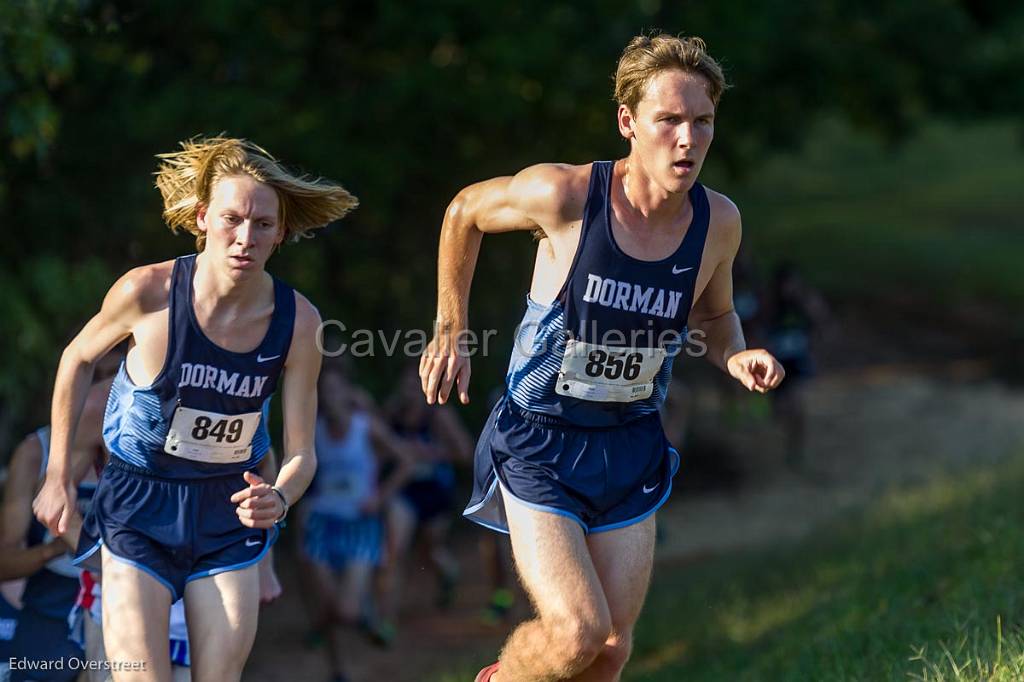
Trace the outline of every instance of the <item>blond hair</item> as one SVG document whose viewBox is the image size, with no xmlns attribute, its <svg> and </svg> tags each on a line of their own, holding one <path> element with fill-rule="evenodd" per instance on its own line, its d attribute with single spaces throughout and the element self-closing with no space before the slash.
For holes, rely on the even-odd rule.
<svg viewBox="0 0 1024 682">
<path fill-rule="evenodd" d="M 650 80 L 661 71 L 676 69 L 700 75 L 706 78 L 708 95 L 716 107 L 723 91 L 728 87 L 721 66 L 708 54 L 705 42 L 697 37 L 678 37 L 665 34 L 647 36 L 642 35 L 634 37 L 625 48 L 619 60 L 615 75 L 615 99 L 620 105 L 624 105 L 634 114 Z"/>
<path fill-rule="evenodd" d="M 205 235 L 198 229 L 197 216 L 200 207 L 209 205 L 213 186 L 224 177 L 246 175 L 273 188 L 279 199 L 279 222 L 283 229 L 284 241 L 296 241 L 301 238 L 312 236 L 311 231 L 341 218 L 358 205 L 358 200 L 341 186 L 324 179 L 292 174 L 262 147 L 244 139 L 221 137 L 202 138 L 198 137 L 180 142 L 181 150 L 158 155 L 160 162 L 156 177 L 156 186 L 162 194 L 164 206 L 163 219 L 174 233 L 181 229 L 195 235 L 197 249 L 201 251 L 205 245 Z"/>
</svg>

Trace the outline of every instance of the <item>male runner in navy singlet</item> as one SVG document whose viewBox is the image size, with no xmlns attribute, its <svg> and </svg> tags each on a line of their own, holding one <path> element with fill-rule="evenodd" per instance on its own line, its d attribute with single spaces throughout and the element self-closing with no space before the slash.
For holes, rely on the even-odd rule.
<svg viewBox="0 0 1024 682">
<path fill-rule="evenodd" d="M 192 676 L 197 682 L 238 680 L 256 634 L 259 593 L 257 563 L 268 550 L 289 507 L 303 494 L 315 472 L 314 430 L 320 357 L 315 342 L 320 316 L 308 300 L 264 270 L 268 258 L 284 241 L 298 238 L 347 214 L 357 200 L 337 184 L 292 175 L 264 150 L 242 139 L 214 138 L 184 142 L 180 151 L 163 155 L 157 178 L 168 226 L 195 234 L 199 254 L 132 269 L 110 288 L 101 309 L 63 352 L 54 389 L 51 450 L 45 481 L 34 503 L 35 514 L 55 535 L 65 532 L 76 501 L 67 458 L 95 362 L 122 339 L 130 338 L 131 348 L 113 383 L 104 421 L 104 439 L 111 454 L 82 527 L 76 561 L 102 569 L 104 643 L 115 680 L 170 680 L 167 617 L 172 602 L 184 596 L 192 650 Z M 283 390 L 284 459 L 273 487 L 253 472 L 270 447 L 267 420 L 271 396 L 280 383 Z"/>
<path fill-rule="evenodd" d="M 662 431 L 658 410 L 670 381 L 673 358 L 687 343 L 752 391 L 766 392 L 783 380 L 782 366 L 764 349 L 747 349 L 732 299 L 732 265 L 740 240 L 740 214 L 730 199 L 695 182 L 713 137 L 715 109 L 726 82 L 699 38 L 636 36 L 624 50 L 616 72 L 617 128 L 630 145 L 627 158 L 578 166 L 543 164 L 464 188 L 448 207 L 440 235 L 437 331 L 421 361 L 420 374 L 427 402 L 445 402 L 453 388 L 466 404 L 471 367 L 465 342 L 469 290 L 483 234 L 532 229 L 540 235 L 530 294 L 506 379 L 506 393 L 493 410 L 477 445 L 474 494 L 464 514 L 482 525 L 510 533 L 518 572 L 538 615 L 513 631 L 497 663 L 479 672 L 478 682 L 536 682 L 552 680 L 617 680 L 631 652 L 632 631 L 647 591 L 654 553 L 654 512 L 667 500 L 679 459 Z"/>
</svg>

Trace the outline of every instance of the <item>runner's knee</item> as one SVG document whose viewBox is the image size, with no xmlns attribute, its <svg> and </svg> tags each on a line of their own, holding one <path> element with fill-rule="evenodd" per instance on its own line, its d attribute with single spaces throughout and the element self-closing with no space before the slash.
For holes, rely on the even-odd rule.
<svg viewBox="0 0 1024 682">
<path fill-rule="evenodd" d="M 620 632 L 613 631 L 605 642 L 600 653 L 600 657 L 606 661 L 608 666 L 616 670 L 621 671 L 630 658 L 632 647 L 632 631 Z"/>
<path fill-rule="evenodd" d="M 557 646 L 556 651 L 561 651 L 569 670 L 576 672 L 589 666 L 602 652 L 611 634 L 611 624 L 602 618 L 587 618 L 574 615 L 560 620 L 549 627 L 553 644 Z"/>
</svg>

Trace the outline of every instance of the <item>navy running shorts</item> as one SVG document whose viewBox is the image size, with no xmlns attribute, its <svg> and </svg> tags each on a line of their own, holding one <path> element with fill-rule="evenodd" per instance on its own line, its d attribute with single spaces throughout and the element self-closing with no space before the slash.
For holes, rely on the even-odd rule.
<svg viewBox="0 0 1024 682">
<path fill-rule="evenodd" d="M 311 560 L 325 565 L 333 570 L 339 571 L 352 562 L 366 563 L 375 566 L 380 564 L 382 554 L 383 536 L 383 527 L 380 517 L 376 515 L 359 517 L 351 519 L 313 511 L 305 521 L 303 529 L 303 550 Z"/>
<path fill-rule="evenodd" d="M 510 494 L 528 507 L 561 515 L 576 521 L 586 533 L 608 531 L 640 522 L 663 505 L 671 493 L 672 479 L 679 467 L 679 455 L 665 437 L 658 413 L 652 413 L 615 427 L 590 428 L 571 425 L 555 417 L 521 409 L 507 396 L 503 396 L 494 407 L 478 442 L 475 454 L 473 496 L 463 514 L 470 520 L 497 531 L 508 533 L 502 494 Z"/>
<path fill-rule="evenodd" d="M 278 528 L 259 529 L 244 527 L 236 514 L 236 505 L 229 500 L 232 495 L 248 486 L 241 473 L 198 479 L 164 479 L 112 456 L 102 474 L 82 528 L 75 563 L 95 572 L 100 571 L 99 550 L 101 546 L 115 559 L 144 571 L 168 588 L 174 601 L 183 597 L 186 583 L 223 572 L 245 568 L 261 560 L 277 538 Z"/>
</svg>

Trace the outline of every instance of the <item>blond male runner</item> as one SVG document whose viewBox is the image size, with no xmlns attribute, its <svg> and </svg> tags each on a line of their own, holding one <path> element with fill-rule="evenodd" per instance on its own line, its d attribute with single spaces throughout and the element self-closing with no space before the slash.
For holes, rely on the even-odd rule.
<svg viewBox="0 0 1024 682">
<path fill-rule="evenodd" d="M 38 518 L 57 534 L 65 532 L 75 504 L 67 457 L 95 361 L 121 340 L 131 338 L 131 349 L 112 385 L 103 434 L 111 454 L 82 527 L 77 562 L 102 560 L 104 645 L 116 680 L 169 680 L 167 616 L 172 602 L 184 596 L 191 645 L 192 675 L 196 682 L 238 680 L 255 637 L 259 594 L 257 566 L 278 534 L 276 524 L 306 489 L 316 469 L 313 440 L 320 355 L 314 341 L 321 318 L 308 300 L 265 271 L 265 263 L 280 244 L 344 216 L 357 201 L 339 185 L 292 175 L 264 150 L 242 139 L 215 138 L 186 141 L 179 152 L 163 155 L 157 178 L 168 226 L 196 234 L 199 253 L 130 270 L 109 291 L 101 308 L 63 353 L 54 390 L 51 455 L 44 484 L 33 505 Z M 274 487 L 253 472 L 271 445 L 266 421 L 271 398 L 279 383 L 283 388 L 284 453 Z"/>
<path fill-rule="evenodd" d="M 667 500 L 679 458 L 665 438 L 658 413 L 670 379 L 673 356 L 688 344 L 751 390 L 764 392 L 780 384 L 784 370 L 766 350 L 747 350 L 732 299 L 731 267 L 740 241 L 740 214 L 730 199 L 695 182 L 713 137 L 716 106 L 725 85 L 721 70 L 698 38 L 635 37 L 624 50 L 616 74 L 619 131 L 631 146 L 626 159 L 575 166 L 546 163 L 462 189 L 447 210 L 440 237 L 437 333 L 422 359 L 420 373 L 427 402 L 444 402 L 455 387 L 462 403 L 468 402 L 470 363 L 459 335 L 468 328 L 467 298 L 483 234 L 519 230 L 540 231 L 532 285 L 507 376 L 506 394 L 489 417 L 477 447 L 475 491 L 465 514 L 485 526 L 510 533 L 519 574 L 538 615 L 513 631 L 497 663 L 479 672 L 478 682 L 538 682 L 552 680 L 617 680 L 630 654 L 632 632 L 648 587 L 654 548 L 654 512 Z"/>
</svg>

